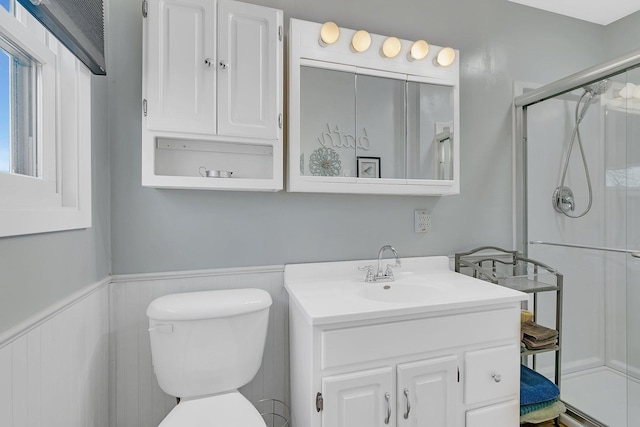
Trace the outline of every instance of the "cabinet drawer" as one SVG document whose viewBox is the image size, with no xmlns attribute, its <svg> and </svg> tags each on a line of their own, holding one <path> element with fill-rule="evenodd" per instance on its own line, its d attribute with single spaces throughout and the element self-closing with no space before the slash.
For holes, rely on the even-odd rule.
<svg viewBox="0 0 640 427">
<path fill-rule="evenodd" d="M 465 386 L 465 404 L 472 404 L 519 394 L 519 376 L 520 350 L 517 344 L 466 352 L 464 358 L 465 366 L 464 370 L 465 374 L 464 380 Z"/>
<path fill-rule="evenodd" d="M 513 339 L 514 343 L 519 340 L 519 307 L 514 308 L 413 320 L 359 327 L 322 331 L 322 354 L 321 369 L 414 354 L 425 353 L 438 350 L 478 344 L 498 340 Z"/>
<path fill-rule="evenodd" d="M 466 427 L 513 427 L 519 425 L 519 403 L 516 399 L 506 402 L 481 408 L 466 412 Z"/>
</svg>

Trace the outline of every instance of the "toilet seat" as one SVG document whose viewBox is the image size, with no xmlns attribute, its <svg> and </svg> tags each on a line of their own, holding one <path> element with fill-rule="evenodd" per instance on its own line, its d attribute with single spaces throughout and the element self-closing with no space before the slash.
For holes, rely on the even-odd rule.
<svg viewBox="0 0 640 427">
<path fill-rule="evenodd" d="M 255 407 L 243 396 L 237 391 L 198 399 L 181 401 L 165 418 L 158 427 L 266 427 L 264 420 Z"/>
</svg>

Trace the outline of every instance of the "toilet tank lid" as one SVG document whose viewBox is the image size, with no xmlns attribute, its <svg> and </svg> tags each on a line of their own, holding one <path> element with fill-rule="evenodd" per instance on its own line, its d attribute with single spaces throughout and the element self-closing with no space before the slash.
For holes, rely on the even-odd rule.
<svg viewBox="0 0 640 427">
<path fill-rule="evenodd" d="M 159 320 L 198 320 L 239 315 L 257 311 L 270 307 L 273 301 L 268 293 L 261 289 L 251 289 L 242 289 L 190 292 L 166 295 L 153 300 L 148 307 L 146 313 L 150 319 Z"/>
</svg>

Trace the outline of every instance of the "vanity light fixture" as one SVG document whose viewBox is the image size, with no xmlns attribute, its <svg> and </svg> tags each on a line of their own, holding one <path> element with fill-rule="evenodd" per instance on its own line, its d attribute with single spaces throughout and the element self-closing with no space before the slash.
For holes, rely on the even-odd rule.
<svg viewBox="0 0 640 427">
<path fill-rule="evenodd" d="M 424 59 L 427 55 L 429 51 L 429 44 L 424 40 L 416 40 L 412 45 L 410 49 L 410 57 L 415 60 L 419 60 Z"/>
<path fill-rule="evenodd" d="M 361 53 L 369 49 L 371 42 L 371 36 L 367 31 L 363 30 L 359 30 L 353 35 L 352 39 L 351 44 L 354 50 Z"/>
<path fill-rule="evenodd" d="M 327 21 L 322 26 L 320 32 L 320 38 L 319 42 L 322 47 L 335 43 L 339 39 L 340 31 L 338 26 L 335 22 Z"/>
<path fill-rule="evenodd" d="M 390 58 L 394 58 L 400 53 L 401 49 L 401 41 L 396 37 L 388 37 L 384 42 L 382 48 L 382 53 L 384 57 Z"/>
<path fill-rule="evenodd" d="M 436 59 L 436 63 L 441 66 L 445 67 L 449 66 L 454 62 L 456 55 L 455 50 L 449 47 L 445 47 L 438 52 Z"/>
</svg>

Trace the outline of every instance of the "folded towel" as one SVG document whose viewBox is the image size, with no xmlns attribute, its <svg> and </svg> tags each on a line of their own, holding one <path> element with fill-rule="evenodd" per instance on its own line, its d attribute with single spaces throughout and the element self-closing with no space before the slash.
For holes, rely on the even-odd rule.
<svg viewBox="0 0 640 427">
<path fill-rule="evenodd" d="M 525 414 L 520 417 L 520 424 L 529 423 L 540 423 L 546 421 L 551 420 L 557 417 L 562 413 L 566 412 L 566 408 L 564 404 L 560 401 L 556 401 L 550 405 L 538 410 Z"/>
<path fill-rule="evenodd" d="M 546 407 L 551 405 L 559 399 L 556 398 L 551 400 L 533 404 L 520 406 L 520 415 L 523 415 Z"/>
<path fill-rule="evenodd" d="M 526 336 L 521 340 L 526 346 L 529 350 L 535 350 L 549 348 L 554 347 L 557 343 L 557 337 L 544 340 L 533 340 Z"/>
<path fill-rule="evenodd" d="M 528 405 L 548 401 L 559 397 L 559 390 L 557 386 L 545 377 L 523 365 L 521 365 L 520 378 L 520 405 Z"/>
<path fill-rule="evenodd" d="M 547 328 L 530 321 L 521 324 L 521 330 L 525 337 L 528 337 L 533 340 L 546 340 L 558 337 L 558 331 L 553 329 Z"/>
</svg>

